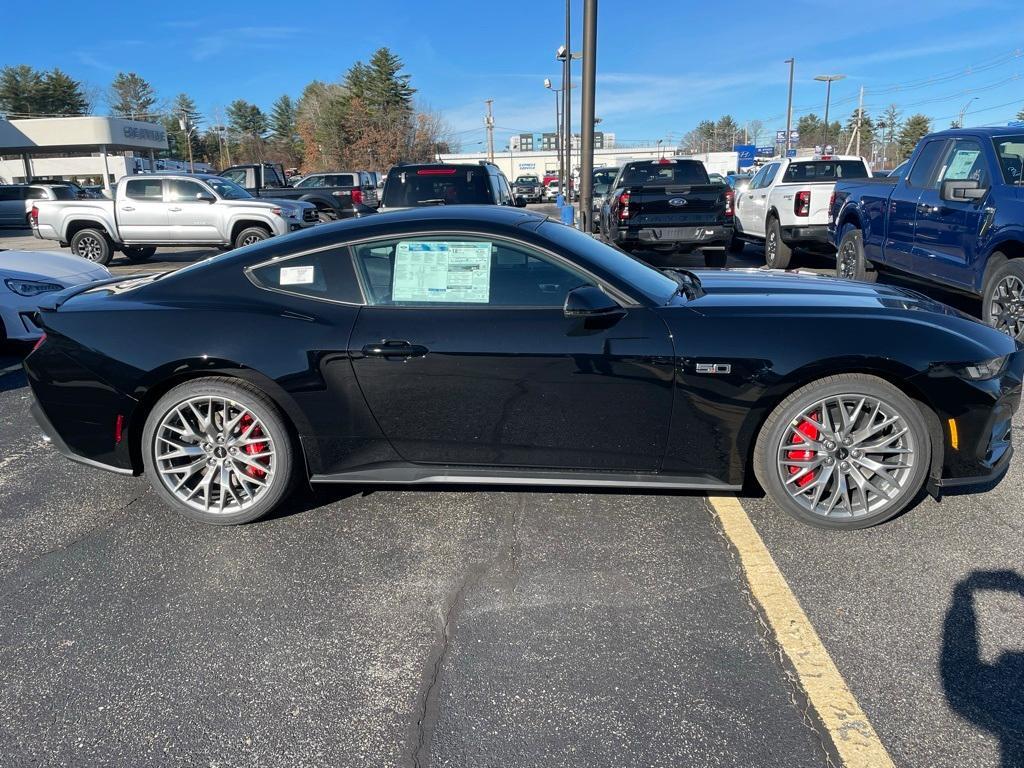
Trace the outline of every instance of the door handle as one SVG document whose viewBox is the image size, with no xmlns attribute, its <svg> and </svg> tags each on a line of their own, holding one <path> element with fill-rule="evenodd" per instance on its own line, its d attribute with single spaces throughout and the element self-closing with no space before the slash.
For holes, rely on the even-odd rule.
<svg viewBox="0 0 1024 768">
<path fill-rule="evenodd" d="M 403 358 L 424 357 L 428 352 L 428 348 L 420 345 L 415 345 L 403 340 L 383 340 L 378 343 L 364 345 L 362 349 L 363 354 L 367 356 L 389 358 Z"/>
<path fill-rule="evenodd" d="M 167 211 L 174 212 L 179 212 L 183 209 L 180 207 L 171 207 L 167 209 L 169 210 Z"/>
<path fill-rule="evenodd" d="M 124 206 L 120 209 L 123 211 L 134 211 L 135 209 L 134 207 L 128 206 Z"/>
</svg>

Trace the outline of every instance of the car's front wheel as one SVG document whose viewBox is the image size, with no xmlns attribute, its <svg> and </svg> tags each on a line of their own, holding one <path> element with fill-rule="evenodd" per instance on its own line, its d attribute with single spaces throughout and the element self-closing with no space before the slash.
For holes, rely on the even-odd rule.
<svg viewBox="0 0 1024 768">
<path fill-rule="evenodd" d="M 185 516 L 207 524 L 226 525 L 250 522 L 270 513 L 288 493 L 293 476 L 294 450 L 283 416 L 273 402 L 262 392 L 246 383 L 223 377 L 210 377 L 188 381 L 167 392 L 150 411 L 143 430 L 142 451 L 145 468 L 155 492 L 166 504 Z"/>
<path fill-rule="evenodd" d="M 270 238 L 272 234 L 264 227 L 255 226 L 244 229 L 237 234 L 234 243 L 234 248 L 240 248 L 257 243 Z"/>
<path fill-rule="evenodd" d="M 820 379 L 795 391 L 776 407 L 762 427 L 755 447 L 754 472 L 763 489 L 779 507 L 803 522 L 826 528 L 853 529 L 872 526 L 896 516 L 919 496 L 931 462 L 931 444 L 928 429 L 918 406 L 896 387 L 877 377 L 859 374 L 845 374 Z"/>
</svg>

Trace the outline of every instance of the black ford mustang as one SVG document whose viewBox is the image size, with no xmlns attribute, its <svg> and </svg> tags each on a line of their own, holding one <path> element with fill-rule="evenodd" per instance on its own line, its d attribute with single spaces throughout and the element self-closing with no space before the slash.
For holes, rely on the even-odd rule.
<svg viewBox="0 0 1024 768">
<path fill-rule="evenodd" d="M 803 521 L 840 528 L 863 527 L 892 517 L 927 490 L 999 479 L 1011 462 L 1011 416 L 1020 402 L 1024 355 L 1014 340 L 914 292 L 811 275 L 763 271 L 659 271 L 589 236 L 529 212 L 493 206 L 421 209 L 341 222 L 237 250 L 169 274 L 118 280 L 59 293 L 39 315 L 47 336 L 25 361 L 39 422 L 58 448 L 71 458 L 123 473 L 147 473 L 157 493 L 178 511 L 208 523 L 251 522 L 276 507 L 298 478 L 316 483 L 484 483 L 715 490 L 740 490 L 752 473 L 777 504 Z"/>
</svg>

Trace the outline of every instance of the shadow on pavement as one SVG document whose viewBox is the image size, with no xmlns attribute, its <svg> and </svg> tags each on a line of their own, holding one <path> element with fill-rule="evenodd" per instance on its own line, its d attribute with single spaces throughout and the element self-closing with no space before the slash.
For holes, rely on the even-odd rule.
<svg viewBox="0 0 1024 768">
<path fill-rule="evenodd" d="M 940 667 L 944 691 L 951 709 L 966 720 L 994 734 L 1000 741 L 1003 768 L 1019 768 L 1024 765 L 1024 651 L 1004 651 L 994 663 L 987 663 L 981 659 L 978 619 L 974 598 L 977 593 L 984 591 L 1001 592 L 1021 598 L 1020 609 L 1024 611 L 1024 576 L 1012 570 L 974 571 L 955 586 L 951 605 L 945 619 Z M 1006 638 L 1012 642 L 1021 638 Z"/>
</svg>

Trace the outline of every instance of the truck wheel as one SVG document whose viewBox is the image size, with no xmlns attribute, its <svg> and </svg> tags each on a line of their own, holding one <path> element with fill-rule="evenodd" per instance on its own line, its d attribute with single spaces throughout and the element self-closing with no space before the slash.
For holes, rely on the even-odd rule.
<svg viewBox="0 0 1024 768">
<path fill-rule="evenodd" d="M 781 227 L 777 218 L 773 217 L 769 219 L 764 248 L 766 265 L 772 269 L 786 269 L 789 265 L 793 251 L 782 239 Z"/>
<path fill-rule="evenodd" d="M 735 234 L 728 244 L 728 252 L 732 254 L 739 254 L 743 252 L 745 244 L 744 240 L 737 236 Z"/>
<path fill-rule="evenodd" d="M 841 240 L 836 256 L 836 276 L 843 279 L 874 283 L 877 278 L 877 272 L 871 264 L 865 258 L 861 231 L 849 224 Z"/>
<path fill-rule="evenodd" d="M 270 238 L 271 236 L 269 231 L 262 227 L 249 227 L 239 232 L 234 241 L 234 247 L 239 248 L 254 244 Z"/>
<path fill-rule="evenodd" d="M 70 245 L 71 251 L 76 255 L 98 264 L 106 266 L 112 259 L 112 244 L 108 236 L 103 230 L 89 228 L 80 230 L 71 238 Z"/>
<path fill-rule="evenodd" d="M 706 268 L 724 269 L 727 265 L 728 256 L 725 249 L 716 249 L 712 250 L 707 250 L 703 251 L 704 261 Z"/>
<path fill-rule="evenodd" d="M 126 247 L 122 249 L 123 254 L 131 261 L 135 263 L 141 263 L 149 260 L 155 254 L 156 250 L 156 246 L 134 246 L 132 247 Z"/>
<path fill-rule="evenodd" d="M 1024 259 L 1011 259 L 994 269 L 986 280 L 983 302 L 985 321 L 994 328 L 1018 340 L 1024 340 Z"/>
</svg>

